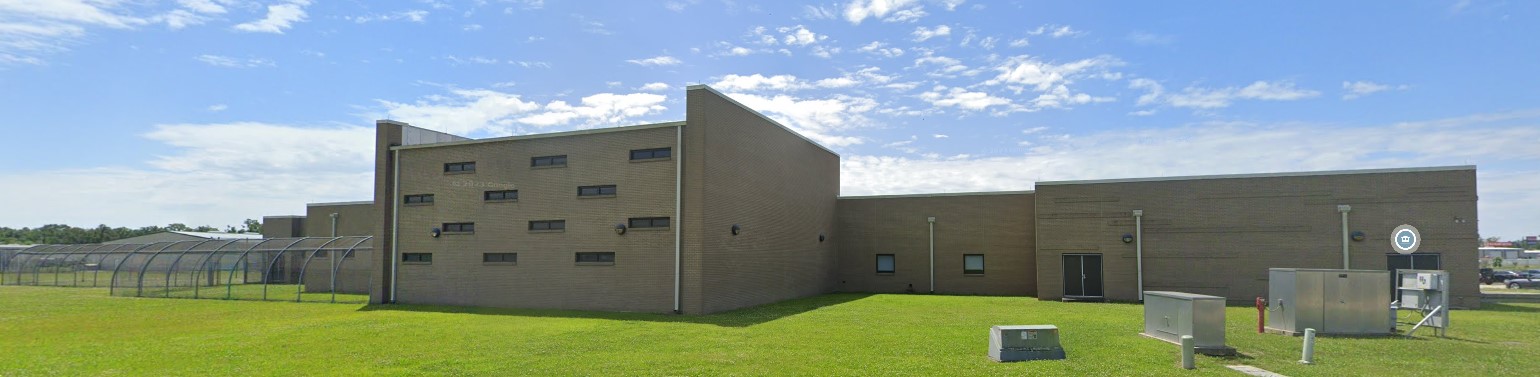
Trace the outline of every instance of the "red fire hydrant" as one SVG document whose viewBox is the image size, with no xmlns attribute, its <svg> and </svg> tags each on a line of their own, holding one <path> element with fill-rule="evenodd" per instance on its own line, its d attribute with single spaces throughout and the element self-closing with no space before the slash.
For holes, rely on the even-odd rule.
<svg viewBox="0 0 1540 377">
<path fill-rule="evenodd" d="M 1257 329 L 1258 333 L 1264 333 L 1265 314 L 1266 308 L 1266 300 L 1261 297 L 1256 297 L 1256 304 L 1258 312 L 1258 320 Z"/>
</svg>

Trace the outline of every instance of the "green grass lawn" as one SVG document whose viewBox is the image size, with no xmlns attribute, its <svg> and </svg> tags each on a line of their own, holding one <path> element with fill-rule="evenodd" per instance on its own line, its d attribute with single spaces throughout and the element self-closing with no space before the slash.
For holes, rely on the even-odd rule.
<svg viewBox="0 0 1540 377">
<path fill-rule="evenodd" d="M 56 375 L 470 375 L 986 375 L 1240 375 L 1222 366 L 1246 363 L 1288 375 L 1526 375 L 1540 368 L 1539 304 L 1493 304 L 1482 310 L 1453 312 L 1451 338 L 1386 338 L 1320 338 L 1315 365 L 1298 365 L 1300 338 L 1255 333 L 1255 309 L 1234 306 L 1228 310 L 1228 342 L 1244 355 L 1233 358 L 1198 357 L 1198 371 L 1179 370 L 1177 346 L 1140 336 L 1142 309 L 1139 305 L 1046 302 L 1024 297 L 833 294 L 707 316 L 405 306 L 109 297 L 104 289 L 0 286 L 0 376 Z M 995 364 L 986 357 L 988 326 L 996 324 L 1058 324 L 1069 360 Z"/>
</svg>

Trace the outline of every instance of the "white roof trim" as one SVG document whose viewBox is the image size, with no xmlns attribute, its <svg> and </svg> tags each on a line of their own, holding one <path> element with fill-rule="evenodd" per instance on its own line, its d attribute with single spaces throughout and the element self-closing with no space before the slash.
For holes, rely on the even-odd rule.
<svg viewBox="0 0 1540 377">
<path fill-rule="evenodd" d="M 597 134 L 642 130 L 658 128 L 678 127 L 686 124 L 682 121 L 614 127 L 599 128 L 573 131 L 533 134 L 479 139 L 475 139 L 429 144 L 394 146 L 390 150 L 402 150 L 451 146 L 497 142 L 560 137 Z"/>
<path fill-rule="evenodd" d="M 286 219 L 303 218 L 307 217 L 304 215 L 280 215 L 278 216 L 263 216 L 264 219 Z"/>
<path fill-rule="evenodd" d="M 235 233 L 213 232 L 170 231 L 169 231 L 167 232 L 201 238 L 220 240 L 218 239 L 259 239 L 264 237 L 259 233 Z"/>
<path fill-rule="evenodd" d="M 938 197 L 978 196 L 993 195 L 1025 195 L 1035 193 L 1031 190 L 1023 191 L 1004 191 L 982 192 L 935 193 L 916 194 L 880 195 L 858 196 L 841 196 L 837 198 L 841 200 L 850 199 L 875 199 L 898 198 L 915 198 Z"/>
<path fill-rule="evenodd" d="M 1083 180 L 1057 181 L 1047 181 L 1037 182 L 1036 186 L 1053 185 L 1095 184 L 1114 183 L 1147 182 L 1216 179 L 1261 178 L 1280 177 L 1292 177 L 1338 175 L 1424 172 L 1472 170 L 1476 170 L 1476 165 L 1460 165 L 1455 166 L 1373 169 L 1318 171 L 1266 173 L 1213 175 L 1181 176 L 1161 177 Z"/>
<path fill-rule="evenodd" d="M 334 206 L 353 205 L 374 204 L 374 201 L 370 200 L 371 201 L 358 201 L 336 202 L 309 203 L 307 203 L 307 207 L 322 206 Z"/>
</svg>

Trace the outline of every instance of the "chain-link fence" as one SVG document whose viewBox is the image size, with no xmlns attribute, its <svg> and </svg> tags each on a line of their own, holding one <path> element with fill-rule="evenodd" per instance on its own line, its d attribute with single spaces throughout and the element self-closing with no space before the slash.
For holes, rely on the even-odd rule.
<svg viewBox="0 0 1540 377">
<path fill-rule="evenodd" d="M 17 252 L 0 265 L 0 284 L 79 287 L 107 287 L 114 296 L 341 302 L 367 302 L 371 279 L 369 257 L 373 252 L 371 236 L 323 237 L 183 241 L 131 244 L 38 245 Z"/>
</svg>

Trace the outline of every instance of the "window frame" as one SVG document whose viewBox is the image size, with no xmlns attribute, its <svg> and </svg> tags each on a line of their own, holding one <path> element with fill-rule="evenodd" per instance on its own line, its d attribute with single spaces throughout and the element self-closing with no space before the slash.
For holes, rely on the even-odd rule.
<svg viewBox="0 0 1540 377">
<path fill-rule="evenodd" d="M 608 185 L 600 185 L 578 186 L 577 191 L 577 197 L 612 197 L 617 195 L 618 191 L 617 185 L 612 184 Z M 594 190 L 595 193 L 591 194 L 585 194 L 585 190 L 590 190 Z M 608 189 L 608 193 L 604 193 L 606 189 Z"/>
<path fill-rule="evenodd" d="M 875 270 L 877 274 L 884 275 L 891 275 L 896 273 L 896 254 L 876 254 L 875 263 Z M 889 270 L 885 271 L 882 268 L 882 261 L 883 257 L 887 257 L 890 262 Z"/>
<path fill-rule="evenodd" d="M 442 234 L 475 234 L 475 222 L 454 222 L 452 223 L 442 223 L 440 227 Z"/>
<path fill-rule="evenodd" d="M 614 265 L 617 257 L 615 252 L 574 252 L 575 264 L 580 265 Z M 591 258 L 595 260 L 584 260 L 584 256 L 595 256 L 598 258 Z"/>
<path fill-rule="evenodd" d="M 432 205 L 434 202 L 434 194 L 410 194 L 405 196 L 404 194 L 402 204 L 407 205 Z M 418 201 L 412 201 L 415 197 Z"/>
<path fill-rule="evenodd" d="M 401 264 L 433 264 L 433 253 L 401 253 Z"/>
<path fill-rule="evenodd" d="M 668 159 L 672 158 L 672 147 L 662 147 L 658 148 L 653 148 L 635 149 L 631 150 L 629 156 L 631 161 L 650 161 Z M 638 157 L 639 153 L 645 153 L 645 157 Z M 664 156 L 658 156 L 659 152 L 663 152 Z"/>
<path fill-rule="evenodd" d="M 531 157 L 531 163 L 530 167 L 535 168 L 550 168 L 563 167 L 567 166 L 568 155 L 559 155 L 539 156 Z M 541 164 L 542 161 L 547 161 L 547 164 Z M 558 159 L 560 163 L 557 163 Z"/>
<path fill-rule="evenodd" d="M 518 253 L 514 252 L 483 252 L 483 264 L 494 265 L 517 265 L 517 261 Z"/>
<path fill-rule="evenodd" d="M 628 218 L 627 225 L 628 229 L 667 229 L 671 227 L 672 222 L 670 217 L 635 217 L 631 218 Z M 646 225 L 639 226 L 639 221 L 644 221 Z M 660 220 L 664 223 L 660 226 L 657 224 Z"/>
<path fill-rule="evenodd" d="M 490 190 L 484 191 L 483 200 L 489 202 L 509 202 L 518 201 L 519 190 L 515 189 L 511 190 Z M 495 199 L 491 197 L 495 193 L 500 194 L 504 197 Z M 509 193 L 513 194 L 511 198 L 507 197 Z"/>
<path fill-rule="evenodd" d="M 963 274 L 971 276 L 980 276 L 985 275 L 986 267 L 986 261 L 985 254 L 978 253 L 980 254 L 963 254 Z M 971 257 L 978 257 L 979 261 L 979 269 L 975 270 L 968 270 L 968 259 Z"/>
<path fill-rule="evenodd" d="M 528 230 L 532 232 L 563 232 L 565 229 L 565 219 L 560 219 L 558 220 L 529 220 Z M 545 228 L 541 229 L 537 229 L 536 224 L 544 224 Z M 560 228 L 551 228 L 552 224 L 560 224 Z"/>
<path fill-rule="evenodd" d="M 476 161 L 466 161 L 464 162 L 453 162 L 444 164 L 444 174 L 459 174 L 474 173 L 476 170 Z"/>
</svg>

